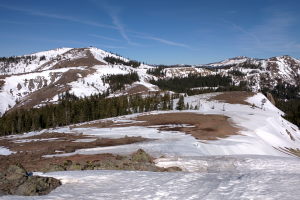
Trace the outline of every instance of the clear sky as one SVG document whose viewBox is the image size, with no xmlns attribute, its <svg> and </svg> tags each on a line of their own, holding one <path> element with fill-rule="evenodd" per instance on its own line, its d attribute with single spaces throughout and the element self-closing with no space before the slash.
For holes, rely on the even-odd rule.
<svg viewBox="0 0 300 200">
<path fill-rule="evenodd" d="M 220 60 L 231 57 L 244 56 L 263 58 L 281 55 L 289 55 L 300 58 L 300 1 L 295 0 L 180 0 L 55 0 L 0 0 L 0 56 L 21 55 L 61 47 L 82 47 L 93 46 L 119 54 L 123 56 L 152 64 L 202 64 Z"/>
</svg>

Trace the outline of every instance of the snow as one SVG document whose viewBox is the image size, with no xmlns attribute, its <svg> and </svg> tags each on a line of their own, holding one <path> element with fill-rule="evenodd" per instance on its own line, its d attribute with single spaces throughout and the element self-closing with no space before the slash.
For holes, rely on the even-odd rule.
<svg viewBox="0 0 300 200">
<path fill-rule="evenodd" d="M 20 62 L 10 67 L 10 75 L 2 80 L 6 81 L 0 91 L 0 116 L 4 114 L 9 109 L 16 105 L 16 101 L 20 102 L 26 98 L 30 94 L 52 83 L 56 83 L 66 71 L 75 69 L 78 70 L 89 70 L 87 66 L 70 67 L 58 69 L 52 69 L 52 67 L 61 61 L 68 61 L 81 58 L 86 57 L 89 50 L 96 60 L 106 63 L 103 59 L 107 56 L 116 57 L 125 61 L 129 61 L 127 59 L 105 51 L 90 46 L 86 51 L 74 48 L 63 48 L 46 51 L 33 54 L 26 56 L 36 56 L 38 57 L 34 60 L 29 63 L 31 64 Z M 149 83 L 148 80 L 156 77 L 146 74 L 147 69 L 152 68 L 150 65 L 143 64 L 138 68 L 134 68 L 129 66 L 119 65 L 106 65 L 94 65 L 95 73 L 90 74 L 86 77 L 82 77 L 79 73 L 78 75 L 79 79 L 73 82 L 67 83 L 71 88 L 70 92 L 79 97 L 83 97 L 106 92 L 110 85 L 103 83 L 102 78 L 105 76 L 115 74 L 127 74 L 131 72 L 137 72 L 140 78 L 140 81 L 135 83 L 145 86 L 151 91 L 156 91 L 157 87 Z M 54 102 L 58 101 L 58 94 L 53 97 L 45 101 Z M 40 102 L 36 107 L 42 106 L 45 102 Z M 40 60 L 40 56 L 45 56 L 45 60 Z M 3 63 L 0 62 L 0 68 Z"/>
<path fill-rule="evenodd" d="M 96 71 L 96 72 L 87 76 L 83 78 L 81 78 L 76 81 L 69 83 L 72 89 L 71 88 L 70 92 L 79 97 L 89 96 L 93 94 L 96 94 L 106 92 L 109 88 L 109 84 L 103 82 L 102 78 L 109 75 L 113 75 L 122 74 L 124 75 L 132 72 L 136 72 L 139 76 L 140 79 L 141 80 L 133 84 L 139 84 L 144 86 L 150 90 L 157 90 L 155 86 L 147 82 L 148 79 L 152 78 L 152 76 L 147 75 L 145 69 L 134 68 L 129 66 L 119 65 L 97 65 L 93 67 Z M 116 97 L 116 94 L 111 95 Z"/>
<path fill-rule="evenodd" d="M 63 73 L 71 69 L 75 69 L 76 68 L 60 68 L 62 69 L 48 70 L 39 72 L 35 72 L 26 74 L 22 74 L 14 76 L 9 76 L 4 79 L 5 83 L 0 92 L 0 116 L 6 111 L 10 108 L 14 106 L 16 102 L 21 100 L 29 94 L 42 88 L 46 82 L 47 85 L 56 81 L 60 78 Z M 81 69 L 83 68 L 77 67 L 76 69 Z"/>
<path fill-rule="evenodd" d="M 92 142 L 96 140 L 97 139 L 91 138 L 87 138 L 89 139 L 79 139 L 72 141 L 75 142 Z"/>
<path fill-rule="evenodd" d="M 67 61 L 80 58 L 87 56 L 87 52 L 80 49 L 64 48 L 53 49 L 55 50 L 44 51 L 24 56 L 36 56 L 36 58 L 30 61 L 22 60 L 19 63 L 9 66 L 10 72 L 1 72 L 0 74 L 13 74 L 4 79 L 5 83 L 0 92 L 0 97 L 2 101 L 0 103 L 0 117 L 7 110 L 15 105 L 16 101 L 22 101 L 27 95 L 45 86 L 41 82 L 48 83 L 52 73 L 57 73 L 57 69 L 52 69 L 53 66 L 61 61 Z M 290 84 L 297 84 L 295 81 L 297 76 L 300 75 L 300 70 L 295 71 L 292 67 L 289 60 L 293 60 L 296 64 L 300 65 L 300 61 L 290 57 L 282 56 L 280 57 L 275 57 L 275 61 L 271 59 L 262 60 L 243 57 L 238 57 L 225 60 L 221 62 L 204 65 L 198 65 L 190 67 L 175 67 L 164 69 L 165 74 L 165 78 L 176 77 L 186 77 L 190 74 L 199 74 L 203 76 L 217 74 L 224 75 L 228 75 L 228 71 L 233 69 L 220 69 L 216 72 L 200 67 L 205 66 L 215 66 L 236 65 L 248 61 L 253 64 L 261 64 L 261 69 L 256 73 L 252 73 L 254 69 L 239 69 L 247 75 L 243 78 L 237 77 L 233 77 L 233 82 L 238 84 L 243 80 L 250 81 L 251 89 L 256 92 L 261 89 L 261 74 L 268 74 L 270 85 L 277 85 L 276 77 Z M 109 85 L 102 82 L 101 78 L 106 75 L 111 74 L 124 74 L 132 72 L 137 72 L 141 80 L 137 83 L 146 87 L 151 91 L 158 91 L 157 87 L 149 83 L 149 79 L 155 79 L 157 78 L 146 73 L 147 69 L 153 68 L 153 66 L 142 64 L 137 68 L 133 68 L 129 66 L 117 65 L 95 65 L 96 72 L 84 78 L 82 77 L 77 80 L 69 84 L 73 93 L 79 97 L 89 96 L 95 94 L 102 93 L 108 89 Z M 102 50 L 94 47 L 88 47 L 87 50 L 98 60 L 107 64 L 103 59 L 107 56 L 112 56 L 128 62 L 128 59 Z M 59 99 L 57 95 L 47 101 L 55 102 Z M 29 89 L 28 81 L 33 81 L 34 87 Z M 88 69 L 84 65 L 75 69 Z M 272 70 L 267 69 L 268 64 L 272 64 Z M 45 56 L 45 60 L 40 60 L 40 56 Z M 117 96 L 124 93 L 117 93 L 112 96 Z M 0 68 L 5 64 L 0 62 Z M 63 69 L 63 71 L 69 70 L 72 68 Z M 42 72 L 46 70 L 48 74 Z M 41 102 L 40 106 L 46 102 Z M 240 67 L 236 66 L 234 69 Z"/>
<path fill-rule="evenodd" d="M 274 106 L 267 100 L 262 109 L 261 108 L 252 108 L 248 105 L 231 104 L 214 101 L 208 101 L 209 98 L 219 93 L 212 93 L 186 97 L 184 101 L 193 106 L 199 105 L 200 110 L 187 110 L 183 112 L 223 115 L 230 117 L 230 121 L 241 129 L 239 134 L 216 140 L 211 140 L 207 141 L 197 140 L 193 137 L 184 133 L 176 131 L 161 131 L 158 126 L 143 127 L 139 126 L 104 128 L 74 128 L 70 129 L 66 127 L 52 130 L 56 132 L 79 133 L 98 137 L 119 138 L 127 136 L 139 136 L 153 140 L 140 143 L 126 145 L 107 147 L 101 147 L 86 149 L 81 149 L 71 153 L 55 155 L 48 155 L 44 157 L 61 156 L 68 156 L 76 154 L 91 154 L 106 153 L 129 154 L 141 148 L 155 157 L 166 156 L 173 159 L 178 157 L 195 156 L 240 155 L 266 155 L 284 157 L 289 157 L 294 156 L 287 152 L 278 151 L 280 149 L 291 148 L 296 149 L 300 147 L 300 132 L 296 126 L 283 119 L 280 115 L 284 114 Z M 246 100 L 250 103 L 260 107 L 262 99 L 267 99 L 264 95 L 259 93 Z M 128 115 L 105 120 L 112 120 L 116 123 L 123 122 L 140 114 Z M 152 111 L 154 112 L 144 113 L 141 115 L 149 114 L 153 115 L 180 111 Z M 174 105 L 176 106 L 176 99 Z M 171 124 L 170 126 L 177 126 Z"/>
<path fill-rule="evenodd" d="M 247 61 L 252 59 L 245 57 L 241 56 L 239 57 L 226 59 L 220 62 L 210 63 L 211 64 L 197 65 L 200 66 L 205 66 L 218 67 L 223 66 L 234 65 L 246 62 Z"/>
<path fill-rule="evenodd" d="M 48 61 L 52 60 L 58 56 L 72 49 L 70 48 L 60 48 L 51 50 L 48 51 L 44 51 L 32 54 L 26 55 L 23 56 L 35 56 L 37 57 L 29 62 L 25 62 L 25 60 L 21 60 L 21 62 L 11 65 L 10 64 L 9 70 L 11 71 L 7 72 L 0 72 L 0 75 L 15 74 L 19 74 L 32 72 L 36 70 L 41 66 L 48 62 Z M 46 56 L 44 60 L 40 60 L 41 55 L 42 56 Z M 0 62 L 0 68 L 4 64 Z"/>
<path fill-rule="evenodd" d="M 44 196 L 27 197 L 23 196 L 2 196 L 0 199 L 37 199 L 89 199 L 191 199 L 275 199 L 282 199 L 295 200 L 299 198 L 300 194 L 299 186 L 300 184 L 300 163 L 298 159 L 288 158 L 281 158 L 264 156 L 228 157 L 203 157 L 199 158 L 199 165 L 209 170 L 198 172 L 176 172 L 172 173 L 160 172 L 124 171 L 111 171 L 107 170 L 50 172 L 45 174 L 39 173 L 33 173 L 36 175 L 49 176 L 57 178 L 61 180 L 63 184 L 49 194 Z"/>
<path fill-rule="evenodd" d="M 14 143 L 24 143 L 35 142 L 46 141 L 50 141 L 48 142 L 52 141 L 56 140 L 56 141 L 60 139 L 58 138 L 45 138 L 41 139 L 27 139 L 13 140 Z"/>
<path fill-rule="evenodd" d="M 166 68 L 162 71 L 165 73 L 165 77 L 167 78 L 182 77 L 180 78 L 188 77 L 188 75 L 199 74 L 203 75 L 202 76 L 215 74 L 216 73 L 209 70 L 201 68 L 193 67 L 169 67 L 171 68 Z"/>
<path fill-rule="evenodd" d="M 248 105 L 231 104 L 214 101 L 208 101 L 209 98 L 220 93 L 205 94 L 185 97 L 185 101 L 193 106 L 198 105 L 200 110 L 185 110 L 184 112 L 204 114 L 215 114 L 228 116 L 232 122 L 241 128 L 240 134 L 209 141 L 197 140 L 190 135 L 176 131 L 162 131 L 158 130 L 160 126 L 143 127 L 139 126 L 104 128 L 73 128 L 65 127 L 29 133 L 28 135 L 35 135 L 43 132 L 80 133 L 94 137 L 117 138 L 128 136 L 141 136 L 152 140 L 134 144 L 106 147 L 101 147 L 77 150 L 75 153 L 59 154 L 55 156 L 67 156 L 77 154 L 93 154 L 104 153 L 129 154 L 141 148 L 157 158 L 155 162 L 157 166 L 164 167 L 179 166 L 184 172 L 163 173 L 158 172 L 93 170 L 89 171 L 70 171 L 43 173 L 34 173 L 38 175 L 56 177 L 64 184 L 47 195 L 34 197 L 2 196 L 0 199 L 63 199 L 67 198 L 74 199 L 290 199 L 298 199 L 300 195 L 300 159 L 292 155 L 278 150 L 286 148 L 299 148 L 300 133 L 298 128 L 281 117 L 282 113 L 267 100 L 261 109 L 261 101 L 267 97 L 259 93 L 245 100 L 256 107 L 252 108 Z M 105 119 L 100 121 L 111 120 L 115 123 L 134 123 L 133 118 L 139 115 L 167 113 L 171 112 L 175 113 L 180 111 L 154 111 L 149 113 L 135 114 Z M 185 124 L 180 125 L 170 124 L 169 127 L 190 126 Z M 287 134 L 286 129 L 293 136 L 294 140 Z M 25 133 L 21 138 L 27 138 Z M 13 139 L 20 137 L 9 136 Z M 55 155 L 47 155 L 51 157 Z"/>
<path fill-rule="evenodd" d="M 15 152 L 11 151 L 7 148 L 0 146 L 0 155 L 9 155 L 13 153 Z"/>
<path fill-rule="evenodd" d="M 73 48 L 63 47 L 64 48 L 59 48 L 51 50 L 38 52 L 33 54 L 27 55 L 24 56 L 31 56 L 29 55 L 35 56 L 39 56 L 37 57 L 44 56 L 48 58 L 52 58 L 58 56 L 56 55 L 60 55 L 63 54 L 72 49 Z"/>
</svg>

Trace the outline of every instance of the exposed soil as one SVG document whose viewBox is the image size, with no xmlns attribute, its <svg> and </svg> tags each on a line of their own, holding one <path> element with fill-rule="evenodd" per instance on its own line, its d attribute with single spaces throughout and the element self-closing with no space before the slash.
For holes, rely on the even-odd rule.
<svg viewBox="0 0 300 200">
<path fill-rule="evenodd" d="M 68 67 L 73 67 L 86 66 L 91 67 L 97 65 L 105 65 L 105 63 L 98 61 L 100 60 L 95 59 L 91 52 L 87 49 L 82 48 L 80 49 L 72 49 L 69 51 L 63 54 L 63 55 L 67 54 L 72 52 L 70 51 L 79 51 L 73 53 L 79 53 L 80 51 L 84 53 L 85 55 L 85 57 L 80 58 L 72 60 L 65 60 L 61 61 L 53 66 L 52 69 L 56 69 Z"/>
<path fill-rule="evenodd" d="M 251 92 L 241 91 L 232 91 L 230 92 L 224 92 L 220 94 L 210 98 L 209 100 L 215 100 L 223 102 L 232 104 L 236 104 L 251 105 L 250 103 L 246 102 L 246 99 L 253 96 L 256 93 Z"/>
<path fill-rule="evenodd" d="M 281 150 L 284 152 L 287 152 L 294 155 L 298 157 L 300 157 L 300 149 L 298 148 L 286 148 Z"/>
<path fill-rule="evenodd" d="M 0 79 L 0 91 L 5 83 L 5 81 Z"/>
<path fill-rule="evenodd" d="M 234 125 L 230 122 L 228 117 L 221 115 L 206 115 L 186 112 L 182 112 L 178 113 L 172 113 L 149 115 L 142 115 L 132 119 L 138 122 L 126 123 L 115 123 L 112 121 L 100 121 L 92 123 L 87 124 L 83 124 L 75 127 L 80 128 L 96 127 L 100 128 L 117 127 L 142 126 L 150 126 L 161 125 L 160 130 L 171 131 L 179 131 L 184 132 L 193 136 L 198 139 L 203 140 L 215 140 L 219 138 L 224 138 L 229 136 L 238 134 L 240 128 Z M 179 127 L 183 124 L 189 125 L 193 127 Z M 173 127 L 167 126 L 175 124 L 180 126 Z"/>
<path fill-rule="evenodd" d="M 41 86 L 37 91 L 33 92 L 28 95 L 18 104 L 13 107 L 9 112 L 10 112 L 19 108 L 25 108 L 25 109 L 34 107 L 42 102 L 46 104 L 50 100 L 57 94 L 66 92 L 71 89 L 68 83 L 73 82 L 80 78 L 88 76 L 89 74 L 93 74 L 96 70 L 90 67 L 97 65 L 102 65 L 106 64 L 95 59 L 91 52 L 88 49 L 83 48 L 79 49 L 72 49 L 61 56 L 66 55 L 70 53 L 81 53 L 85 56 L 77 59 L 69 60 L 61 60 L 51 68 L 56 69 L 62 68 L 73 67 L 86 66 L 85 70 L 79 69 L 74 69 L 64 72 L 56 82 L 51 81 L 47 86 L 44 86 L 44 83 L 38 84 Z M 37 69 L 37 71 L 42 70 L 44 66 L 48 66 L 55 61 L 49 61 Z M 33 81 L 38 81 L 32 79 L 28 82 L 33 84 Z M 57 77 L 57 74 L 52 75 Z"/>
<path fill-rule="evenodd" d="M 57 57 L 52 60 L 49 61 L 40 66 L 36 71 L 40 71 L 54 64 L 54 62 L 57 62 L 54 66 L 50 67 L 53 69 L 57 69 L 67 67 L 73 67 L 84 66 L 91 67 L 95 65 L 103 65 L 106 63 L 103 63 L 96 59 L 94 57 L 90 51 L 91 50 L 89 50 L 85 48 L 78 48 L 76 49 L 72 49 Z M 71 59 L 66 59 L 62 60 L 61 56 L 62 57 L 66 56 L 70 54 L 78 54 L 81 53 L 84 57 L 77 59 L 69 60 Z"/>
<path fill-rule="evenodd" d="M 139 85 L 135 85 L 126 90 L 125 89 L 125 93 L 128 93 L 130 95 L 140 93 L 145 93 L 149 91 L 149 89 L 143 85 L 137 84 Z"/>
<path fill-rule="evenodd" d="M 163 126 L 159 129 L 170 131 L 179 131 L 184 132 L 191 135 L 197 139 L 204 140 L 215 140 L 219 138 L 224 138 L 229 136 L 238 134 L 239 128 L 233 125 L 227 120 L 230 118 L 222 115 L 205 115 L 193 113 L 166 113 L 168 114 L 149 115 L 145 115 L 137 117 L 136 120 L 141 121 L 146 121 L 142 124 L 145 126 L 162 125 L 175 124 L 180 125 L 185 124 L 193 126 L 191 127 L 175 127 L 171 128 L 167 126 L 165 127 Z"/>
<path fill-rule="evenodd" d="M 83 70 L 77 69 L 72 69 L 65 72 L 61 75 L 60 79 L 55 82 L 52 83 L 47 86 L 40 89 L 36 91 L 31 93 L 27 96 L 18 104 L 17 104 L 11 109 L 7 112 L 11 112 L 19 108 L 23 108 L 28 109 L 40 104 L 42 102 L 47 103 L 47 101 L 51 99 L 56 95 L 67 91 L 70 90 L 70 86 L 67 84 L 74 81 L 81 77 L 85 77 L 95 72 L 95 69 L 91 68 L 88 69 Z"/>
<path fill-rule="evenodd" d="M 99 138 L 91 137 L 80 134 L 79 135 L 59 133 L 45 133 L 40 135 L 19 139 L 14 139 L 4 138 L 0 139 L 0 145 L 8 148 L 17 153 L 6 156 L 0 156 L 0 169 L 3 169 L 12 164 L 21 164 L 28 170 L 40 170 L 46 168 L 52 163 L 62 163 L 68 159 L 74 159 L 78 161 L 82 160 L 86 161 L 94 157 L 76 155 L 70 158 L 66 157 L 56 158 L 44 158 L 43 155 L 66 153 L 74 152 L 75 150 L 88 148 L 101 147 L 121 145 L 129 144 L 146 141 L 147 139 L 140 137 L 127 137 L 115 139 L 103 138 Z M 108 157 L 114 157 L 114 155 L 103 154 L 105 155 L 97 155 L 100 159 Z M 83 143 L 82 139 L 89 140 L 84 142 Z M 78 142 L 74 141 L 80 139 L 82 140 Z M 40 140 L 42 139 L 49 139 L 47 140 Z M 26 142 L 21 140 L 28 140 Z"/>
</svg>

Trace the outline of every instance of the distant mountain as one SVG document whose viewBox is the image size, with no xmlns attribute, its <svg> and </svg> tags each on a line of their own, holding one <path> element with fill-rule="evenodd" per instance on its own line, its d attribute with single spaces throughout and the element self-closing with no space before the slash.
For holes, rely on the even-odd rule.
<svg viewBox="0 0 300 200">
<path fill-rule="evenodd" d="M 89 96 L 93 94 L 103 93 L 111 88 L 111 82 L 108 77 L 114 75 L 127 75 L 133 73 L 139 75 L 130 85 L 123 81 L 125 85 L 122 91 L 113 91 L 111 95 L 119 95 L 123 93 L 129 93 L 142 92 L 156 90 L 157 87 L 147 82 L 148 79 L 152 79 L 154 76 L 146 74 L 146 70 L 153 67 L 130 60 L 114 54 L 92 47 L 88 48 L 62 48 L 40 52 L 28 55 L 4 58 L 0 58 L 0 116 L 6 111 L 13 108 L 24 108 L 37 107 L 44 104 L 56 102 L 59 98 L 60 94 L 68 91 L 76 96 L 80 97 Z"/>
<path fill-rule="evenodd" d="M 68 92 L 78 97 L 88 96 L 109 91 L 111 96 L 137 93 L 153 91 L 159 91 L 158 87 L 150 83 L 150 80 L 159 78 L 166 79 L 177 77 L 186 77 L 191 74 L 204 76 L 213 75 L 230 76 L 235 84 L 245 83 L 252 91 L 259 91 L 263 88 L 268 88 L 272 89 L 279 84 L 288 84 L 299 87 L 300 79 L 300 61 L 289 56 L 284 56 L 274 57 L 267 59 L 257 59 L 245 57 L 238 57 L 227 59 L 223 61 L 202 65 L 196 65 L 192 66 L 188 65 L 167 66 L 161 67 L 147 65 L 92 47 L 86 48 L 61 48 L 27 55 L 11 57 L 0 57 L 0 116 L 9 109 L 38 107 L 50 103 L 54 103 L 59 100 L 60 94 Z M 164 73 L 148 73 L 152 70 L 159 70 Z"/>
<path fill-rule="evenodd" d="M 233 81 L 237 84 L 242 81 L 246 82 L 252 91 L 259 91 L 263 88 L 268 88 L 273 89 L 276 85 L 281 84 L 289 84 L 295 86 L 300 86 L 300 60 L 285 55 L 285 56 L 272 57 L 267 59 L 260 59 L 244 57 L 237 57 L 224 60 L 224 61 L 206 64 L 196 65 L 190 67 L 184 68 L 168 68 L 164 69 L 166 77 L 184 77 L 190 74 L 212 75 L 216 74 L 227 75 L 232 76 Z"/>
</svg>

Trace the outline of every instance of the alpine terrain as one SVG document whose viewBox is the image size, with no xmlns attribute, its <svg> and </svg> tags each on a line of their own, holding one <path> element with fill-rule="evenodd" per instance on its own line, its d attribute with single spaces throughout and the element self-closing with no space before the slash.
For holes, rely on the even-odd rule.
<svg viewBox="0 0 300 200">
<path fill-rule="evenodd" d="M 193 65 L 152 65 L 133 60 L 93 47 L 84 48 L 62 48 L 20 56 L 0 58 L 0 199 L 194 199 L 300 199 L 300 145 L 299 114 L 300 60 L 287 56 L 281 56 L 264 59 L 237 57 L 214 63 Z"/>
</svg>

